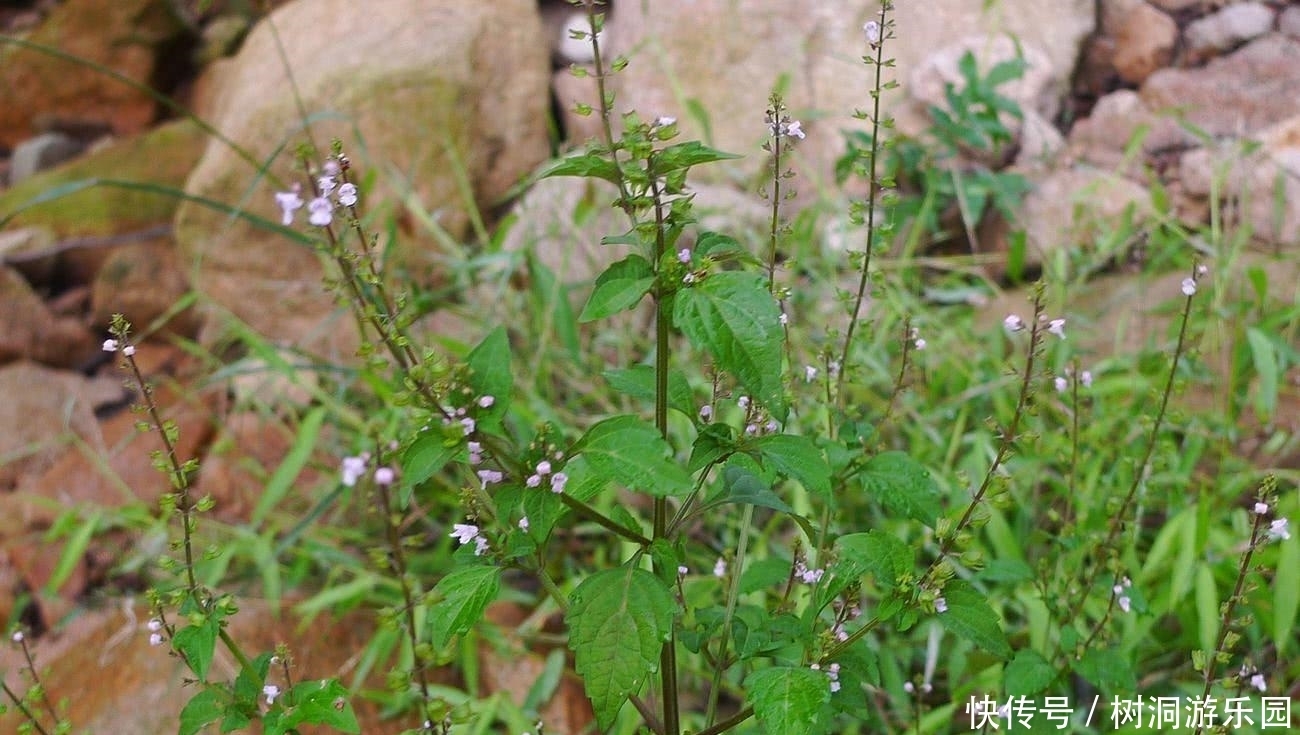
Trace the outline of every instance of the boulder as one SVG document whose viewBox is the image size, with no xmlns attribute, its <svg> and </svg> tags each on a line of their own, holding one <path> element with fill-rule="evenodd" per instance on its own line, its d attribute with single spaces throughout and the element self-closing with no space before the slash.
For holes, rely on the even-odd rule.
<svg viewBox="0 0 1300 735">
<path fill-rule="evenodd" d="M 76 157 L 85 147 L 80 141 L 60 132 L 47 132 L 21 142 L 13 150 L 8 179 L 10 185 L 19 183 L 42 171 Z"/>
<path fill-rule="evenodd" d="M 1140 84 L 1155 71 L 1168 65 L 1172 60 L 1178 37 L 1177 25 L 1171 17 L 1143 0 L 1108 0 L 1103 7 L 1103 32 L 1114 41 L 1111 63 L 1120 79 L 1128 84 Z"/>
<path fill-rule="evenodd" d="M 282 6 L 259 22 L 235 57 L 215 63 L 201 83 L 199 112 L 250 156 L 246 159 L 222 141 L 212 141 L 184 187 L 190 195 L 241 206 L 247 212 L 280 221 L 273 194 L 301 176 L 291 153 L 309 138 L 322 147 L 339 137 L 359 176 L 375 178 L 363 186 L 361 208 L 377 230 L 404 205 L 416 207 L 421 221 L 433 212 L 438 225 L 456 239 L 467 232 L 470 208 L 490 208 L 525 174 L 547 157 L 548 47 L 534 3 L 526 0 L 471 4 L 452 0 L 383 0 L 361 4 L 344 0 L 302 0 Z M 226 310 L 275 341 L 292 342 L 340 360 L 351 356 L 357 345 L 356 329 L 320 285 L 322 270 L 315 251 L 242 219 L 191 203 L 176 212 L 176 234 L 185 263 L 197 263 L 194 286 L 214 303 L 203 339 L 216 338 Z M 392 245 L 390 268 L 405 268 L 419 278 L 436 269 L 437 249 L 406 228 Z M 311 115 L 310 131 L 303 128 L 302 114 Z"/>
<path fill-rule="evenodd" d="M 20 274 L 8 267 L 0 266 L 0 364 L 26 359 L 60 368 L 78 368 L 98 356 L 99 344 L 95 337 L 80 320 L 55 315 Z"/>
<path fill-rule="evenodd" d="M 41 131 L 41 126 L 82 125 L 105 125 L 120 135 L 140 132 L 154 121 L 158 104 L 146 90 L 159 64 L 160 50 L 181 32 L 182 26 L 166 0 L 68 0 L 56 6 L 26 41 L 56 49 L 60 56 L 0 38 L 0 88 L 7 103 L 0 105 L 0 147 L 11 147 Z M 128 85 L 92 65 L 105 68 L 139 86 Z"/>
<path fill-rule="evenodd" d="M 1276 11 L 1261 2 L 1238 2 L 1222 8 L 1189 24 L 1185 31 L 1185 53 L 1188 61 L 1195 63 L 1222 53 L 1272 30 Z"/>
<path fill-rule="evenodd" d="M 175 245 L 167 238 L 158 240 L 119 247 L 110 254 L 96 274 L 91 293 L 91 325 L 106 331 L 114 314 L 122 314 L 139 332 L 159 326 L 169 333 L 192 338 L 198 328 L 193 308 L 187 308 L 177 314 L 169 314 L 189 290 L 187 279 L 177 255 Z M 153 324 L 166 315 L 166 324 Z"/>
</svg>

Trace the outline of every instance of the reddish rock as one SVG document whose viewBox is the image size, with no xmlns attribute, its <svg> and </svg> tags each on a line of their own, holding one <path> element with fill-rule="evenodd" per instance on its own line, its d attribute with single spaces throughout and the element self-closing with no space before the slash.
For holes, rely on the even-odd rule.
<svg viewBox="0 0 1300 735">
<path fill-rule="evenodd" d="M 1196 63 L 1214 56 L 1264 34 L 1272 29 L 1275 17 L 1275 11 L 1262 2 L 1241 2 L 1226 6 L 1211 14 L 1196 20 L 1187 27 L 1184 34 L 1188 62 Z"/>
<path fill-rule="evenodd" d="M 215 517 L 226 522 L 240 522 L 249 519 L 267 482 L 287 455 L 295 439 L 295 432 L 274 416 L 252 411 L 241 411 L 223 417 L 221 427 L 203 459 L 196 488 L 200 494 L 213 497 Z M 316 487 L 321 479 L 320 474 L 308 466 L 294 482 L 295 487 Z"/>
<path fill-rule="evenodd" d="M 157 104 L 146 91 L 129 86 L 92 67 L 12 43 L 0 43 L 0 89 L 4 89 L 6 103 L 0 106 L 0 146 L 10 147 L 34 135 L 42 124 L 105 124 L 118 133 L 135 133 L 147 127 L 155 119 Z M 69 0 L 56 6 L 27 40 L 55 48 L 65 54 L 107 68 L 142 85 L 150 84 L 158 62 L 159 49 L 182 29 L 167 0 Z"/>
<path fill-rule="evenodd" d="M 18 272 L 0 265 L 0 364 L 26 359 L 61 368 L 76 368 L 96 357 L 99 346 L 95 336 L 77 319 L 55 316 Z"/>
<path fill-rule="evenodd" d="M 1155 71 L 1168 65 L 1172 59 L 1175 46 L 1178 40 L 1178 27 L 1172 18 L 1142 0 L 1118 0 L 1107 4 L 1103 17 L 1103 25 L 1106 33 L 1114 38 L 1113 66 L 1120 79 L 1131 84 L 1140 84 Z"/>
<path fill-rule="evenodd" d="M 114 314 L 123 314 L 139 331 L 154 326 L 154 322 L 170 312 L 190 289 L 173 242 L 165 240 L 129 245 L 115 249 L 96 274 L 93 286 L 90 322 L 97 328 L 106 329 Z M 173 316 L 162 326 L 166 332 L 192 338 L 197 330 L 197 319 L 193 308 L 188 308 Z"/>
</svg>

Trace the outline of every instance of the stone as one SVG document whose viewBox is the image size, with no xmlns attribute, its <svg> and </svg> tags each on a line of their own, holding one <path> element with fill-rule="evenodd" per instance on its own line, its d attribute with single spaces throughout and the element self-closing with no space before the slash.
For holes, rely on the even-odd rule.
<svg viewBox="0 0 1300 735">
<path fill-rule="evenodd" d="M 1300 5 L 1291 5 L 1283 10 L 1278 18 L 1278 31 L 1283 34 L 1293 39 L 1300 40 Z"/>
<path fill-rule="evenodd" d="M 53 276 L 57 260 L 57 253 L 54 249 L 55 236 L 52 230 L 41 225 L 0 230 L 0 264 L 11 267 L 18 272 L 30 283 L 38 287 L 48 286 Z"/>
<path fill-rule="evenodd" d="M 959 88 L 966 84 L 958 66 L 960 59 L 969 52 L 974 56 L 980 76 L 984 75 L 997 64 L 1021 58 L 1026 64 L 1023 75 L 998 87 L 998 93 L 1015 101 L 1023 111 L 1030 110 L 1047 119 L 1054 118 L 1060 109 L 1064 79 L 1057 76 L 1045 51 L 1005 35 L 976 35 L 966 37 L 933 52 L 919 64 L 911 68 L 905 88 L 910 97 L 926 107 L 935 106 L 947 108 L 945 89 L 949 84 Z"/>
<path fill-rule="evenodd" d="M 1156 70 L 1170 64 L 1179 37 L 1177 25 L 1171 17 L 1142 0 L 1120 0 L 1106 3 L 1103 15 L 1104 31 L 1114 39 L 1112 63 L 1120 79 L 1129 84 L 1140 84 Z"/>
<path fill-rule="evenodd" d="M 1039 168 L 1050 165 L 1066 147 L 1065 139 L 1061 132 L 1049 121 L 1035 111 L 1025 111 L 1020 134 L 1020 149 L 1014 164 L 1019 168 L 1026 169 Z"/>
<path fill-rule="evenodd" d="M 1188 61 L 1195 63 L 1214 56 L 1264 34 L 1272 29 L 1276 11 L 1261 2 L 1239 2 L 1224 7 L 1211 14 L 1193 21 L 1183 33 Z"/>
<path fill-rule="evenodd" d="M 1167 151 L 1178 151 L 1198 144 L 1197 138 L 1181 126 L 1172 114 L 1159 114 L 1147 106 L 1141 95 L 1132 90 L 1117 90 L 1099 99 L 1088 117 L 1077 122 L 1070 131 L 1068 138 L 1069 153 L 1075 159 L 1102 169 L 1117 170 L 1126 165 L 1124 173 L 1134 178 L 1141 178 L 1150 159 Z M 1135 160 L 1126 161 L 1126 152 L 1129 146 L 1139 141 L 1142 155 Z"/>
<path fill-rule="evenodd" d="M 90 324 L 105 332 L 114 314 L 121 314 L 139 331 L 158 332 L 190 338 L 195 336 L 198 326 L 194 310 L 191 306 L 176 314 L 169 314 L 190 289 L 173 242 L 164 240 L 128 245 L 116 249 L 110 254 L 96 275 L 91 294 Z M 154 324 L 166 315 L 165 323 Z"/>
<path fill-rule="evenodd" d="M 82 143 L 71 137 L 59 132 L 47 132 L 21 142 L 15 146 L 12 154 L 8 179 L 10 186 L 21 182 L 42 171 L 76 157 L 85 148 Z"/>
<path fill-rule="evenodd" d="M 0 364 L 21 360 L 30 360 L 55 367 L 70 368 L 80 367 L 97 357 L 99 345 L 95 335 L 78 319 L 54 315 L 21 275 L 11 268 L 0 266 Z"/>
<path fill-rule="evenodd" d="M 1156 7 L 1167 12 L 1173 13 L 1187 11 L 1195 11 L 1200 9 L 1212 0 L 1146 0 Z"/>
<path fill-rule="evenodd" d="M 1205 67 L 1193 69 L 1163 68 L 1150 76 L 1140 89 L 1141 100 L 1152 110 L 1178 110 L 1187 122 L 1216 137 L 1238 137 L 1251 135 L 1300 112 L 1300 42 L 1280 34 L 1270 33 L 1254 40 L 1231 54 L 1213 59 Z"/>
<path fill-rule="evenodd" d="M 834 162 L 845 150 L 841 132 L 865 127 L 852 113 L 869 108 L 875 71 L 860 60 L 869 51 L 861 26 L 878 15 L 879 3 L 872 0 L 851 0 L 835 3 L 792 3 L 785 0 L 740 0 L 706 3 L 689 0 L 657 0 L 653 3 L 621 2 L 606 26 L 608 52 L 630 56 L 630 65 L 611 79 L 617 112 L 634 109 L 647 120 L 663 115 L 677 117 L 685 139 L 700 138 L 726 151 L 745 155 L 743 160 L 701 168 L 700 175 L 714 180 L 725 179 L 738 169 L 748 176 L 759 176 L 766 161 L 760 147 L 766 136 L 763 114 L 772 91 L 782 85 L 791 116 L 802 121 L 808 138 L 800 142 L 794 164 L 798 172 L 815 182 L 833 182 Z M 1094 0 L 1062 0 L 1048 4 L 1031 0 L 1003 0 L 997 3 L 895 3 L 896 37 L 884 40 L 885 57 L 897 60 L 895 69 L 885 69 L 884 80 L 902 82 L 933 53 L 975 35 L 1019 38 L 1024 47 L 1044 53 L 1057 94 L 1063 94 L 1084 40 L 1095 28 Z M 884 111 L 896 116 L 900 130 L 914 134 L 927 121 L 904 109 L 905 97 L 887 90 L 883 99 Z M 692 100 L 709 113 L 707 124 L 690 115 Z"/>
<path fill-rule="evenodd" d="M 145 91 L 158 67 L 161 49 L 184 30 L 166 0 L 69 0 L 56 6 L 26 41 L 0 39 L 0 88 L 7 103 L 0 107 L 0 147 L 11 147 L 36 134 L 43 123 L 103 124 L 119 134 L 139 133 L 154 121 L 158 103 Z M 28 43 L 47 46 L 88 63 L 76 63 L 23 44 Z M 126 85 L 90 65 L 105 66 L 140 86 Z"/>
<path fill-rule="evenodd" d="M 565 138 L 570 144 L 579 147 L 603 138 L 599 114 L 581 115 L 575 111 L 578 104 L 586 104 L 597 110 L 599 97 L 595 79 L 591 76 L 575 76 L 569 68 L 555 70 L 552 77 L 552 92 L 557 103 L 559 118 Z"/>
<path fill-rule="evenodd" d="M 196 105 L 203 116 L 251 155 L 253 165 L 221 141 L 212 141 L 184 187 L 188 194 L 245 206 L 249 213 L 280 221 L 273 194 L 287 187 L 299 168 L 291 153 L 305 139 L 298 100 L 312 116 L 311 137 L 320 145 L 339 137 L 361 179 L 375 173 L 374 186 L 363 186 L 361 206 L 366 216 L 380 223 L 408 204 L 420 207 L 420 219 L 435 211 L 438 225 L 454 239 L 468 232 L 470 207 L 489 208 L 549 154 L 547 131 L 549 52 L 534 1 L 526 0 L 468 4 L 457 0 L 385 0 L 360 4 L 346 0 L 301 0 L 278 8 L 251 31 L 237 56 L 214 63 L 201 81 Z M 176 235 L 184 261 L 196 263 L 193 286 L 212 301 L 201 337 L 207 343 L 221 334 L 225 309 L 263 335 L 340 361 L 353 359 L 358 341 L 355 325 L 321 286 L 322 267 L 315 251 L 251 223 L 188 202 L 176 213 Z M 434 280 L 437 248 L 408 229 L 392 244 L 390 268 L 405 268 L 417 280 Z M 271 160 L 268 172 L 259 174 L 259 162 Z"/>
<path fill-rule="evenodd" d="M 125 394 L 119 379 L 88 379 L 78 374 L 46 367 L 24 360 L 0 367 L 0 392 L 5 398 L 0 404 L 0 491 L 12 490 L 20 479 L 46 471 L 66 452 L 68 443 L 82 441 L 93 447 L 100 446 L 101 436 L 94 412 L 101 407 L 122 401 Z"/>
<path fill-rule="evenodd" d="M 1078 166 L 1030 175 L 1031 190 L 1015 210 L 1014 222 L 1008 223 L 1000 215 L 986 221 L 979 232 L 982 250 L 1004 253 L 1008 252 L 1010 232 L 1023 228 L 1026 237 L 1025 267 L 1038 268 L 1060 249 L 1091 248 L 1104 241 L 1126 217 L 1137 227 L 1152 211 L 1149 192 L 1142 186 L 1119 175 L 1085 166 Z M 993 265 L 995 277 L 1004 276 L 1005 263 Z"/>
<path fill-rule="evenodd" d="M 320 388 L 320 374 L 309 365 L 305 365 L 302 357 L 289 350 L 273 350 L 268 357 L 249 356 L 229 364 L 226 372 L 231 376 L 228 385 L 235 405 L 262 410 L 276 410 L 287 407 L 293 409 L 304 409 L 311 404 Z"/>
<path fill-rule="evenodd" d="M 222 419 L 220 427 L 202 462 L 196 488 L 201 495 L 209 496 L 214 500 L 213 517 L 223 522 L 235 524 L 246 522 L 250 517 L 267 482 L 290 451 L 295 439 L 294 430 L 271 415 L 252 410 L 241 410 L 227 415 Z M 297 487 L 318 487 L 323 476 L 309 465 L 294 482 Z M 317 466 L 329 466 L 338 462 L 325 456 Z M 302 502 L 300 497 L 290 497 L 288 507 L 293 508 Z"/>
</svg>

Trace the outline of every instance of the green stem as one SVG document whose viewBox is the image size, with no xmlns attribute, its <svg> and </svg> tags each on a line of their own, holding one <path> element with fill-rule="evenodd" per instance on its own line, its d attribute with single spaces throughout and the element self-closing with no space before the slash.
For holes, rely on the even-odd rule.
<svg viewBox="0 0 1300 735">
<path fill-rule="evenodd" d="M 744 508 L 736 554 L 730 579 L 722 633 L 711 687 L 709 692 L 705 718 L 706 724 L 713 724 L 716 711 L 716 707 L 721 687 L 721 678 L 727 666 L 726 658 L 728 644 L 731 638 L 731 628 L 734 614 L 738 599 L 740 582 L 740 574 L 747 551 L 748 542 L 755 506 L 746 504 Z"/>
</svg>

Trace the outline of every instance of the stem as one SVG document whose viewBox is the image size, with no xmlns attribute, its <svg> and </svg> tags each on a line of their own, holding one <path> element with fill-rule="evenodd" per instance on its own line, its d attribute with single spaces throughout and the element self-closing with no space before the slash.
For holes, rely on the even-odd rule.
<svg viewBox="0 0 1300 735">
<path fill-rule="evenodd" d="M 731 629 L 735 608 L 738 600 L 741 570 L 746 553 L 754 509 L 753 505 L 745 504 L 736 554 L 728 591 L 722 634 L 711 686 L 708 697 L 705 719 L 706 724 L 712 724 L 716 713 L 716 706 L 720 692 L 722 675 L 727 667 L 726 654 L 728 644 L 731 638 Z"/>
<path fill-rule="evenodd" d="M 375 483 L 377 494 L 385 528 L 387 544 L 391 555 L 391 566 L 397 577 L 403 598 L 403 611 L 405 618 L 405 631 L 408 643 L 411 647 L 417 681 L 423 706 L 422 718 L 430 718 L 433 699 L 427 675 L 425 662 L 421 661 L 417 623 L 415 615 L 416 602 L 408 576 L 399 524 L 394 521 L 394 510 L 392 506 L 390 494 L 386 485 Z"/>
<path fill-rule="evenodd" d="M 0 685 L 5 693 L 24 717 L 35 729 L 41 735 L 51 735 L 23 702 L 21 698 L 9 687 L 7 683 L 0 679 Z"/>
</svg>

